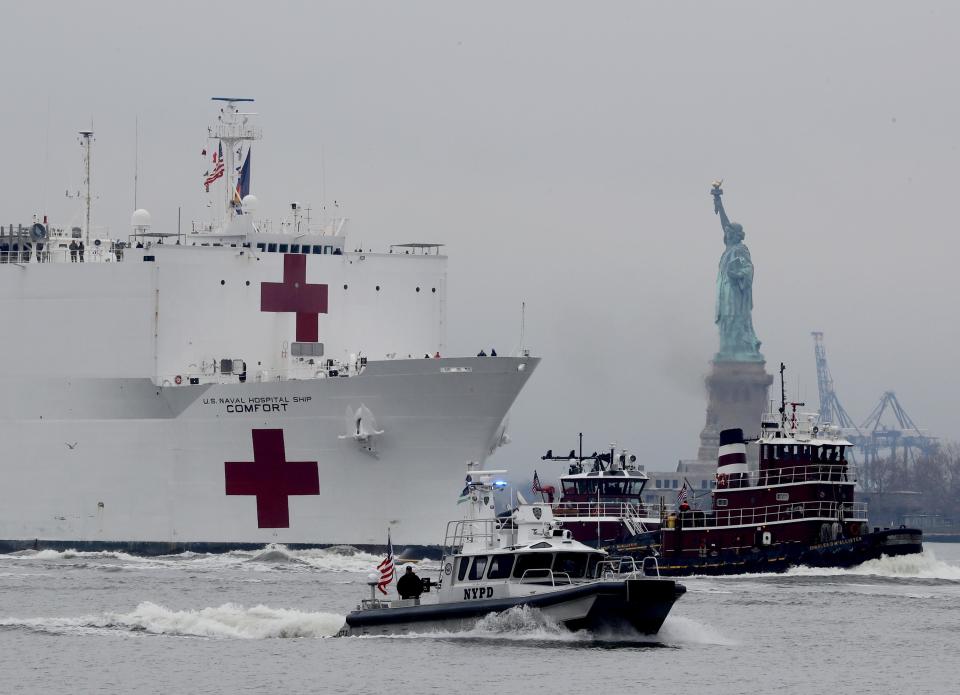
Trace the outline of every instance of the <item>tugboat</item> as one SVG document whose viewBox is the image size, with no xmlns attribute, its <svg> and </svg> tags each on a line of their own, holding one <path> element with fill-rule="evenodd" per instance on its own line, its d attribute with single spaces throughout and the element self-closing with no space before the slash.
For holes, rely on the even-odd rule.
<svg viewBox="0 0 960 695">
<path fill-rule="evenodd" d="M 923 552 L 921 530 L 910 528 L 869 528 L 866 504 L 854 502 L 855 482 L 849 467 L 847 454 L 853 444 L 844 438 L 838 428 L 818 422 L 818 414 L 796 412 L 801 403 L 787 403 L 784 395 L 779 411 L 762 417 L 760 437 L 749 442 L 760 447 L 758 471 L 748 470 L 746 444 L 741 428 L 721 431 L 712 510 L 692 509 L 684 498 L 678 505 L 660 504 L 659 528 L 634 534 L 630 539 L 598 542 L 597 526 L 606 519 L 600 512 L 613 500 L 598 496 L 594 516 L 578 518 L 573 537 L 616 554 L 635 558 L 658 557 L 659 572 L 669 577 L 696 574 L 728 574 L 784 571 L 792 566 L 850 567 L 875 558 Z M 640 515 L 642 508 L 636 501 L 620 520 L 623 530 L 629 527 L 629 517 Z M 562 509 L 566 499 L 556 505 Z"/>
<path fill-rule="evenodd" d="M 673 580 L 659 577 L 656 558 L 619 558 L 575 540 L 570 530 L 561 528 L 549 504 L 522 504 L 506 517 L 495 515 L 493 476 L 505 471 L 470 471 L 466 491 L 469 508 L 465 519 L 448 523 L 438 580 L 422 579 L 425 589 L 437 588 L 435 601 L 412 598 L 388 601 L 376 598 L 376 580 L 370 581 L 371 597 L 363 600 L 348 616 L 338 636 L 384 635 L 443 630 L 450 631 L 469 629 L 485 616 L 524 606 L 540 609 L 545 616 L 574 631 L 657 633 L 675 602 L 687 589 Z"/>
</svg>

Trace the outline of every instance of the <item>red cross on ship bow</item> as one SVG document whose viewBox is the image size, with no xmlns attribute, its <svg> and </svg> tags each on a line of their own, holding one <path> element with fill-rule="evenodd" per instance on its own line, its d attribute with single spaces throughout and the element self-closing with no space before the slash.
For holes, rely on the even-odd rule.
<svg viewBox="0 0 960 695">
<path fill-rule="evenodd" d="M 284 273 L 283 282 L 261 282 L 261 312 L 296 312 L 296 342 L 318 342 L 318 314 L 328 312 L 328 286 L 324 284 L 307 284 L 306 279 L 306 256 L 299 254 L 285 254 L 284 259 Z"/>
<path fill-rule="evenodd" d="M 254 462 L 225 462 L 226 495 L 256 495 L 258 528 L 289 528 L 289 495 L 319 495 L 318 465 L 316 461 L 304 462 L 289 462 L 285 460 L 285 449 L 282 429 L 254 429 L 252 433 L 254 457 Z"/>
</svg>

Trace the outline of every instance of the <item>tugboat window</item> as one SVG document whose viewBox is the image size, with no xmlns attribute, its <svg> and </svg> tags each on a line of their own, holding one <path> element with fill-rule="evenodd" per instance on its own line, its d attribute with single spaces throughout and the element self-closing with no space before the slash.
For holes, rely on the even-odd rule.
<svg viewBox="0 0 960 695">
<path fill-rule="evenodd" d="M 487 575 L 489 579 L 504 579 L 509 577 L 513 565 L 514 559 L 512 555 L 495 555 L 491 557 L 490 567 Z"/>
<path fill-rule="evenodd" d="M 478 580 L 482 578 L 488 560 L 487 556 L 478 556 L 474 558 L 469 574 L 469 580 Z"/>
</svg>

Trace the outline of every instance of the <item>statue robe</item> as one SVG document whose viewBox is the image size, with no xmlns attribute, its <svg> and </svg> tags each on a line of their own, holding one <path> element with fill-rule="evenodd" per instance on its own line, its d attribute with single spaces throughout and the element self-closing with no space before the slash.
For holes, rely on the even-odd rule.
<svg viewBox="0 0 960 695">
<path fill-rule="evenodd" d="M 720 331 L 720 350 L 716 357 L 718 360 L 739 361 L 762 361 L 763 357 L 759 353 L 760 342 L 757 338 L 752 323 L 752 286 L 754 270 L 749 250 L 741 241 L 727 246 L 719 262 L 715 319 Z"/>
</svg>

